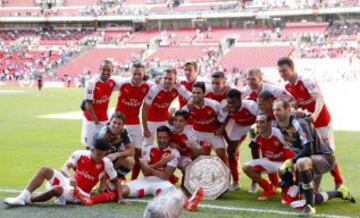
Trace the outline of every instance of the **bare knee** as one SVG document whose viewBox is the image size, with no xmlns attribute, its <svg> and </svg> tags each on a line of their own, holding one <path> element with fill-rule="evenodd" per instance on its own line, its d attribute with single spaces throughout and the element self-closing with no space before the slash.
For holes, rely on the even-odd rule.
<svg viewBox="0 0 360 218">
<path fill-rule="evenodd" d="M 43 167 L 39 169 L 38 174 L 39 174 L 43 176 L 49 180 L 53 175 L 54 171 L 53 173 L 53 169 L 47 167 Z"/>
<path fill-rule="evenodd" d="M 254 170 L 254 167 L 253 167 L 249 165 L 244 165 L 242 168 L 243 172 L 248 173 Z"/>
<path fill-rule="evenodd" d="M 129 169 L 133 169 L 134 165 L 135 165 L 135 161 L 134 157 L 127 157 L 125 161 L 125 167 Z"/>
<path fill-rule="evenodd" d="M 299 170 L 300 171 L 304 171 L 312 168 L 312 160 L 310 158 L 304 157 L 306 158 L 301 158 L 296 161 L 296 164 Z"/>
<path fill-rule="evenodd" d="M 58 197 L 62 195 L 64 190 L 62 189 L 64 188 L 58 185 L 55 186 L 53 186 L 52 191 L 54 196 Z"/>
</svg>

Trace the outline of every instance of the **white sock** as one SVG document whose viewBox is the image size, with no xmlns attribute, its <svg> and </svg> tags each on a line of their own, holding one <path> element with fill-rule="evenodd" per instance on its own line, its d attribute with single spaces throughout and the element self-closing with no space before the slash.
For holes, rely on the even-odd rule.
<svg viewBox="0 0 360 218">
<path fill-rule="evenodd" d="M 26 189 L 25 189 L 20 193 L 19 197 L 23 199 L 26 203 L 30 203 L 31 202 L 30 197 L 31 199 L 31 193 Z"/>
</svg>

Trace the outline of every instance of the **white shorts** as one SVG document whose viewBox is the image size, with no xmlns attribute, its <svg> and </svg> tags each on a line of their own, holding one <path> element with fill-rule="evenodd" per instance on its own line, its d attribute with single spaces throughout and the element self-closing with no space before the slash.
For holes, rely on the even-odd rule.
<svg viewBox="0 0 360 218">
<path fill-rule="evenodd" d="M 164 121 L 156 122 L 148 121 L 148 127 L 151 133 L 151 136 L 148 138 L 146 138 L 144 139 L 145 143 L 145 147 L 146 145 L 150 145 L 154 144 L 154 141 L 156 133 L 157 128 L 161 126 L 168 126 L 168 121 Z"/>
<path fill-rule="evenodd" d="M 279 168 L 284 163 L 282 162 L 272 161 L 266 158 L 260 158 L 262 159 L 258 159 L 252 160 L 244 164 L 246 165 L 254 167 L 258 167 L 262 169 L 263 170 L 262 173 L 268 174 L 277 173 Z"/>
<path fill-rule="evenodd" d="M 83 119 L 82 126 L 81 144 L 82 143 L 84 145 L 90 148 L 94 146 L 94 138 L 96 134 L 100 131 L 102 127 L 106 125 L 107 121 L 101 121 L 99 125 L 95 125 L 95 122 Z"/>
<path fill-rule="evenodd" d="M 224 140 L 222 136 L 217 136 L 213 133 L 201 132 L 194 130 L 193 129 L 194 134 L 198 141 L 206 142 L 212 145 L 212 147 L 214 150 L 219 149 L 225 149 L 226 147 L 225 141 Z"/>
<path fill-rule="evenodd" d="M 324 141 L 328 143 L 333 151 L 335 151 L 335 138 L 333 128 L 331 124 L 330 124 L 327 126 L 323 127 L 315 128 L 316 130 Z"/>
<path fill-rule="evenodd" d="M 137 148 L 141 149 L 142 147 L 143 137 L 142 128 L 140 124 L 136 124 L 134 125 L 125 125 L 125 127 L 127 130 L 130 136 L 135 144 L 135 148 Z"/>
<path fill-rule="evenodd" d="M 230 119 L 226 127 L 226 131 L 230 140 L 233 141 L 238 141 L 244 138 L 250 130 L 251 126 L 242 126 L 238 124 L 232 119 Z"/>
<path fill-rule="evenodd" d="M 129 188 L 130 190 L 129 197 L 135 197 L 137 198 L 142 197 L 146 195 L 150 195 L 155 196 L 159 194 L 161 192 L 174 187 L 174 185 L 167 180 L 163 180 L 157 177 L 153 176 L 148 176 L 143 178 L 134 180 L 131 181 L 126 184 Z"/>
<path fill-rule="evenodd" d="M 51 189 L 53 186 L 58 185 L 62 187 L 63 188 L 63 192 L 61 196 L 57 197 L 60 199 L 66 201 L 64 202 L 76 203 L 80 201 L 74 196 L 74 187 L 70 185 L 70 181 L 69 178 L 65 177 L 62 173 L 58 171 L 53 169 L 53 173 L 54 171 L 52 178 L 48 181 L 47 186 L 46 185 L 47 190 Z M 89 194 L 83 191 L 79 188 L 78 188 L 81 194 L 85 197 L 89 198 L 90 196 Z"/>
</svg>

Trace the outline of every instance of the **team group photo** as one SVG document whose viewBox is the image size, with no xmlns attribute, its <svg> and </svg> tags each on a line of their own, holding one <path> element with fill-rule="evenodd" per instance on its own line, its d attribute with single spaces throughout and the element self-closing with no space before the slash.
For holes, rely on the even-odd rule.
<svg viewBox="0 0 360 218">
<path fill-rule="evenodd" d="M 357 94 L 360 90 L 360 1 L 310 1 L 260 0 L 238 1 L 208 0 L 168 1 L 115 0 L 109 1 L 87 0 L 31 1 L 5 0 L 0 2 L 0 132 L 0 164 L 0 217 L 133 217 L 156 218 L 197 217 L 359 217 L 359 166 L 360 145 Z"/>
</svg>

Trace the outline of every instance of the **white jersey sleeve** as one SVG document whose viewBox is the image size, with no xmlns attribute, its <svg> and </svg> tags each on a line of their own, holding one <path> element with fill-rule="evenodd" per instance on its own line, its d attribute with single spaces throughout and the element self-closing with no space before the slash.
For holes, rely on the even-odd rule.
<svg viewBox="0 0 360 218">
<path fill-rule="evenodd" d="M 70 156 L 68 160 L 68 162 L 69 162 L 74 166 L 76 167 L 77 165 L 78 160 L 82 157 L 81 156 L 85 155 L 89 155 L 90 151 L 84 150 L 76 150 L 78 151 L 74 151 Z"/>
<path fill-rule="evenodd" d="M 129 78 L 121 78 L 118 76 L 114 77 L 116 76 L 110 78 L 116 83 L 114 84 L 116 84 L 113 90 L 114 91 L 119 91 L 124 84 L 131 82 L 131 79 Z M 120 96 L 120 93 L 119 94 Z"/>
<path fill-rule="evenodd" d="M 303 81 L 303 83 L 306 88 L 310 94 L 320 94 L 320 90 L 317 83 L 313 80 L 309 78 L 304 78 Z"/>
<path fill-rule="evenodd" d="M 151 105 L 154 100 L 158 94 L 162 89 L 162 84 L 156 84 L 158 85 L 153 85 L 150 89 L 146 96 L 145 97 L 144 101 L 147 105 Z"/>
<path fill-rule="evenodd" d="M 146 147 L 144 148 L 142 157 L 145 161 L 150 162 L 151 160 L 150 153 L 151 149 L 155 146 L 151 145 L 146 145 L 148 146 L 144 146 Z"/>
<path fill-rule="evenodd" d="M 284 148 L 290 148 L 289 144 L 288 144 L 284 138 L 282 133 L 281 130 L 276 127 L 272 127 L 272 133 L 282 144 Z"/>
<path fill-rule="evenodd" d="M 190 129 L 185 129 L 184 132 L 187 138 L 188 143 L 189 143 L 195 147 L 196 148 L 200 148 L 201 146 L 198 141 L 196 135 L 195 137 L 195 133 Z"/>
<path fill-rule="evenodd" d="M 217 118 L 220 123 L 224 123 L 228 115 L 228 112 L 227 105 L 223 106 L 219 111 L 218 116 Z"/>
<path fill-rule="evenodd" d="M 192 94 L 191 92 L 187 90 L 184 86 L 179 83 L 176 83 L 175 87 L 179 95 L 181 96 L 188 101 L 191 98 Z"/>
<path fill-rule="evenodd" d="M 250 113 L 254 115 L 255 116 L 257 116 L 259 112 L 259 108 L 257 103 L 251 100 L 244 100 L 242 101 L 243 107 L 244 107 L 248 109 Z"/>
<path fill-rule="evenodd" d="M 95 85 L 96 81 L 92 79 L 93 80 L 88 81 L 85 86 L 85 99 L 88 100 L 92 100 L 94 99 L 94 95 Z"/>
<path fill-rule="evenodd" d="M 167 164 L 167 166 L 175 168 L 177 168 L 180 156 L 180 155 L 179 151 L 175 149 L 171 149 L 171 152 L 172 158 Z"/>
<path fill-rule="evenodd" d="M 102 160 L 104 161 L 105 169 L 105 173 L 109 176 L 110 180 L 112 180 L 116 178 L 117 178 L 117 173 L 114 168 L 113 164 L 109 158 L 106 157 Z"/>
<path fill-rule="evenodd" d="M 248 96 L 250 95 L 251 91 L 250 87 L 247 85 L 246 86 L 240 89 L 241 94 L 241 98 L 244 99 Z"/>
</svg>

